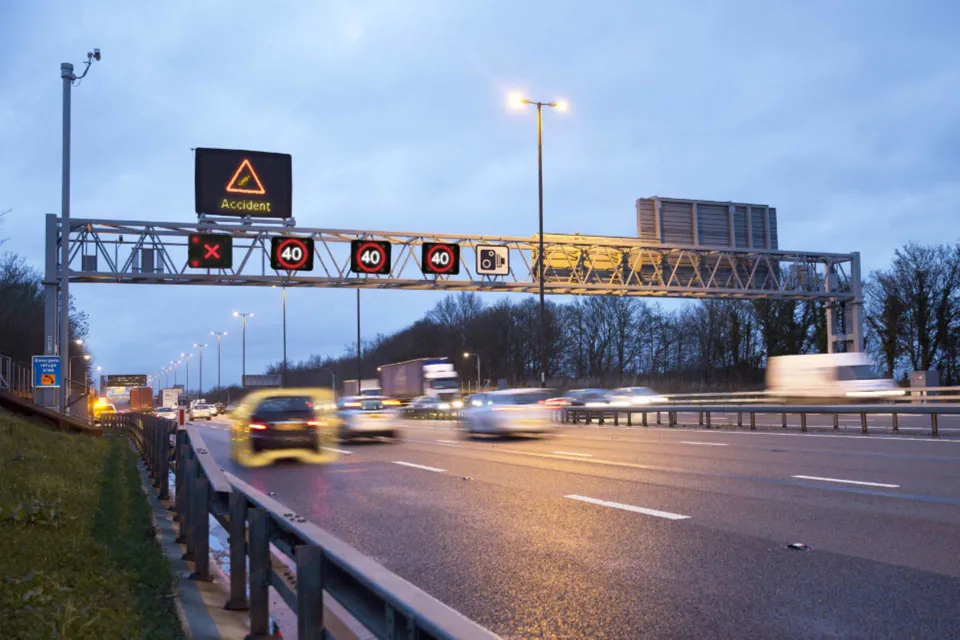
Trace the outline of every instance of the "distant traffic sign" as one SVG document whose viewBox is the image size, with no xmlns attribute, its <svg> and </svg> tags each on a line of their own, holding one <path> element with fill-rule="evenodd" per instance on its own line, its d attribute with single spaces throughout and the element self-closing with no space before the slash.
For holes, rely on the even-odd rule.
<svg viewBox="0 0 960 640">
<path fill-rule="evenodd" d="M 49 387 L 61 387 L 61 360 L 59 355 L 38 355 L 33 357 L 33 375 L 34 387 L 40 388 Z"/>
<path fill-rule="evenodd" d="M 124 375 L 106 375 L 106 387 L 143 387 L 147 386 L 147 376 L 144 374 L 128 374 Z"/>
<path fill-rule="evenodd" d="M 275 270 L 304 271 L 312 271 L 314 260 L 314 238 L 284 237 L 272 237 L 271 242 L 271 268 Z"/>
<path fill-rule="evenodd" d="M 195 153 L 195 209 L 198 214 L 259 217 L 264 218 L 291 218 L 292 186 L 292 158 L 290 154 L 205 148 L 196 148 Z"/>
<path fill-rule="evenodd" d="M 510 271 L 509 258 L 509 250 L 507 246 L 487 245 L 477 245 L 476 250 L 477 261 L 476 264 L 476 272 L 480 275 L 508 275 Z"/>
<path fill-rule="evenodd" d="M 421 270 L 426 274 L 449 275 L 459 275 L 460 248 L 458 244 L 450 243 L 434 243 L 424 242 L 422 246 L 421 261 Z"/>
<path fill-rule="evenodd" d="M 221 234 L 190 234 L 188 238 L 188 265 L 193 268 L 218 268 L 227 269 L 232 267 L 232 236 Z"/>
<path fill-rule="evenodd" d="M 351 245 L 351 271 L 355 273 L 389 275 L 391 268 L 391 246 L 389 242 L 366 240 L 352 240 Z"/>
</svg>

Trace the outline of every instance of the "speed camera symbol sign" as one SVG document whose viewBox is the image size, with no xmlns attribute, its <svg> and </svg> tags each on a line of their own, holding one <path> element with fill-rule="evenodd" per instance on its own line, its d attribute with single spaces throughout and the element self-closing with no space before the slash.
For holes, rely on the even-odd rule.
<svg viewBox="0 0 960 640">
<path fill-rule="evenodd" d="M 271 242 L 271 266 L 274 270 L 303 271 L 313 271 L 313 264 L 314 242 L 312 238 L 281 237 L 272 237 Z"/>
<path fill-rule="evenodd" d="M 476 270 L 479 275 L 488 275 L 499 276 L 508 275 L 510 270 L 509 261 L 509 250 L 507 246 L 485 245 L 478 245 L 476 248 L 476 255 L 477 259 Z"/>
</svg>

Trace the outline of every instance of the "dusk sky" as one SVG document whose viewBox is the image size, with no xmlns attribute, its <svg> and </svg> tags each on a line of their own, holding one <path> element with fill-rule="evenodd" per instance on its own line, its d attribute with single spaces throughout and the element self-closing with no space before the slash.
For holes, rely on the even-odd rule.
<svg viewBox="0 0 960 640">
<path fill-rule="evenodd" d="M 507 110 L 504 96 L 514 88 L 540 100 L 569 99 L 569 113 L 544 113 L 545 211 L 547 232 L 636 236 L 635 199 L 654 195 L 767 204 L 778 208 L 780 248 L 863 253 L 864 273 L 887 264 L 895 249 L 908 241 L 954 243 L 960 236 L 960 4 L 943 0 L 653 2 L 631 1 L 508 2 L 503 0 L 303 2 L 198 1 L 69 2 L 6 2 L 0 27 L 0 210 L 13 209 L 0 229 L 4 249 L 19 252 L 39 269 L 44 260 L 43 214 L 60 212 L 61 62 L 73 62 L 80 72 L 88 50 L 99 46 L 104 56 L 73 94 L 73 217 L 194 222 L 193 146 L 283 151 L 293 155 L 293 212 L 299 226 L 312 227 L 508 235 L 533 235 L 537 224 L 535 112 Z M 209 332 L 224 331 L 223 383 L 240 380 L 240 321 L 230 316 L 235 309 L 256 313 L 248 326 L 248 374 L 281 359 L 280 291 L 271 289 L 77 284 L 70 291 L 90 319 L 90 348 L 107 373 L 154 373 L 196 342 L 216 343 Z M 288 293 L 288 351 L 292 361 L 316 354 L 339 355 L 355 337 L 354 294 L 351 290 L 299 289 Z M 364 292 L 363 338 L 400 329 L 436 303 L 439 293 Z M 205 387 L 217 375 L 211 346 L 205 366 Z"/>
</svg>

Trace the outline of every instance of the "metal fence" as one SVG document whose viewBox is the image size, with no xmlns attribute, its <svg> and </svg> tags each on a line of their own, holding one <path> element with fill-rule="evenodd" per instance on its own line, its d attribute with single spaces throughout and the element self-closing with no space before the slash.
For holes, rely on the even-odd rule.
<svg viewBox="0 0 960 640">
<path fill-rule="evenodd" d="M 623 422 L 628 426 L 635 426 L 639 417 L 639 426 L 647 427 L 654 418 L 657 425 L 663 424 L 664 415 L 668 427 L 686 426 L 680 423 L 680 415 L 697 415 L 697 425 L 709 428 L 727 423 L 716 419 L 728 420 L 735 413 L 737 427 L 743 427 L 745 415 L 752 431 L 757 429 L 756 419 L 758 415 L 776 415 L 780 417 L 782 428 L 788 427 L 788 416 L 799 416 L 801 432 L 807 432 L 809 415 L 830 415 L 833 419 L 833 430 L 839 430 L 839 415 L 859 415 L 862 433 L 868 433 L 868 420 L 870 416 L 890 417 L 892 433 L 900 433 L 899 420 L 902 415 L 920 415 L 929 417 L 930 435 L 939 436 L 939 415 L 960 415 L 960 406 L 953 404 L 867 404 L 809 405 L 752 404 L 748 405 L 726 404 L 677 404 L 650 405 L 642 407 L 568 407 L 555 412 L 556 419 L 564 423 L 583 424 L 595 423 L 602 425 L 612 422 L 617 427 Z"/>
<path fill-rule="evenodd" d="M 0 355 L 0 391 L 4 391 L 21 398 L 26 399 L 32 399 L 33 395 L 33 384 L 32 373 L 30 368 L 14 361 L 9 357 L 4 355 Z"/>
<path fill-rule="evenodd" d="M 267 637 L 269 633 L 269 587 L 273 587 L 297 616 L 298 636 L 301 640 L 331 638 L 329 626 L 324 623 L 324 597 L 334 599 L 376 638 L 404 640 L 492 640 L 498 637 L 394 574 L 277 501 L 220 468 L 197 430 L 190 426 L 178 430 L 174 422 L 147 415 L 122 414 L 103 417 L 103 428 L 127 434 L 139 448 L 161 500 L 167 499 L 171 456 L 174 460 L 175 486 L 173 502 L 180 535 L 177 541 L 186 545 L 185 559 L 194 563 L 193 580 L 210 580 L 210 515 L 228 532 L 230 597 L 225 606 L 229 609 L 250 611 L 250 637 Z M 274 553 L 274 549 L 296 567 L 292 575 Z"/>
</svg>

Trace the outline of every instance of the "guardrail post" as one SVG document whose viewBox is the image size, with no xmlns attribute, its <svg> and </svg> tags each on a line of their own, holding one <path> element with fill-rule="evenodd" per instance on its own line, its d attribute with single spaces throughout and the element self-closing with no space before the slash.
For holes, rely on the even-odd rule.
<svg viewBox="0 0 960 640">
<path fill-rule="evenodd" d="M 698 416 L 698 426 L 703 426 L 704 424 L 704 413 L 703 411 L 699 411 Z"/>
<path fill-rule="evenodd" d="M 198 581 L 211 581 L 209 570 L 209 522 L 210 492 L 209 481 L 199 473 L 194 482 L 194 489 L 191 499 L 193 504 L 192 509 L 191 535 L 193 542 L 195 570 L 188 578 Z"/>
<path fill-rule="evenodd" d="M 931 436 L 938 436 L 938 415 L 935 413 L 931 413 Z"/>
<path fill-rule="evenodd" d="M 750 429 L 755 431 L 756 429 L 756 414 L 753 410 L 750 413 Z"/>
<path fill-rule="evenodd" d="M 659 427 L 662 424 L 661 419 L 661 413 L 662 412 L 658 411 L 656 413 L 656 423 Z"/>
<path fill-rule="evenodd" d="M 892 429 L 894 433 L 899 433 L 899 428 L 898 413 L 894 412 L 892 415 Z"/>
<path fill-rule="evenodd" d="M 180 534 L 176 540 L 177 542 L 186 544 L 186 552 L 182 558 L 186 560 L 193 560 L 193 544 L 191 532 L 194 516 L 193 503 L 192 505 L 195 476 L 195 462 L 191 451 L 185 461 L 184 470 L 185 482 L 183 496 L 183 510 L 181 513 L 180 530 Z"/>
<path fill-rule="evenodd" d="M 250 626 L 251 636 L 266 636 L 269 632 L 268 628 L 269 620 L 269 608 L 268 589 L 270 582 L 270 554 L 269 549 L 271 524 L 268 513 L 262 508 L 253 508 L 248 511 L 250 520 L 249 533 L 249 546 L 250 568 L 249 584 L 250 602 Z"/>
<path fill-rule="evenodd" d="M 647 412 L 643 412 L 642 415 L 642 426 L 647 428 L 648 424 L 648 419 Z"/>
<path fill-rule="evenodd" d="M 301 545 L 296 547 L 297 607 L 297 636 L 299 640 L 320 640 L 324 639 L 323 596 L 324 581 L 323 570 L 323 551 L 321 547 L 314 545 Z"/>
<path fill-rule="evenodd" d="M 743 426 L 742 421 L 742 411 L 738 411 L 737 416 L 737 427 L 739 428 Z"/>
<path fill-rule="evenodd" d="M 605 423 L 604 417 L 604 413 L 602 410 L 598 412 L 598 424 L 600 425 L 604 425 Z"/>
<path fill-rule="evenodd" d="M 674 427 L 676 424 L 676 413 L 672 411 L 668 411 L 668 427 Z"/>
<path fill-rule="evenodd" d="M 782 428 L 786 429 L 788 425 L 787 424 L 787 415 L 784 411 L 781 415 L 782 418 L 781 423 Z"/>
<path fill-rule="evenodd" d="M 806 433 L 807 429 L 807 414 L 801 411 L 800 415 L 801 427 L 801 431 Z"/>
<path fill-rule="evenodd" d="M 866 412 L 862 412 L 861 415 L 861 425 L 862 433 L 868 433 L 867 416 Z"/>
<path fill-rule="evenodd" d="M 162 445 L 161 449 L 162 453 L 160 457 L 160 488 L 159 499 L 164 501 L 169 500 L 169 474 L 170 470 L 169 459 L 169 451 L 170 447 L 169 438 L 170 433 L 167 424 L 164 422 L 159 425 L 159 430 L 161 433 L 161 439 Z"/>
<path fill-rule="evenodd" d="M 706 428 L 711 430 L 712 426 L 711 417 L 711 413 L 710 411 L 706 411 Z"/>
<path fill-rule="evenodd" d="M 162 468 L 161 457 L 164 452 L 161 442 L 162 434 L 158 424 L 152 419 L 141 418 L 142 421 L 146 421 L 149 425 L 153 434 L 154 446 L 154 467 L 156 472 L 155 477 L 155 485 L 157 489 L 162 491 Z"/>
<path fill-rule="evenodd" d="M 614 420 L 614 424 L 615 426 L 619 426 L 619 418 L 620 412 L 615 410 L 613 413 Z"/>
<path fill-rule="evenodd" d="M 228 610 L 249 610 L 246 592 L 246 530 L 247 502 L 245 496 L 238 490 L 234 489 L 229 496 L 229 529 L 228 533 L 230 548 L 229 552 L 230 570 L 230 599 L 224 607 Z"/>
<path fill-rule="evenodd" d="M 186 437 L 186 431 L 177 429 L 176 434 L 175 473 L 175 507 L 176 513 L 174 517 L 174 521 L 182 521 L 184 508 L 183 499 L 183 495 L 185 488 L 185 461 L 187 446 Z"/>
<path fill-rule="evenodd" d="M 833 417 L 833 427 L 836 432 L 839 428 L 839 414 L 834 412 Z"/>
</svg>

